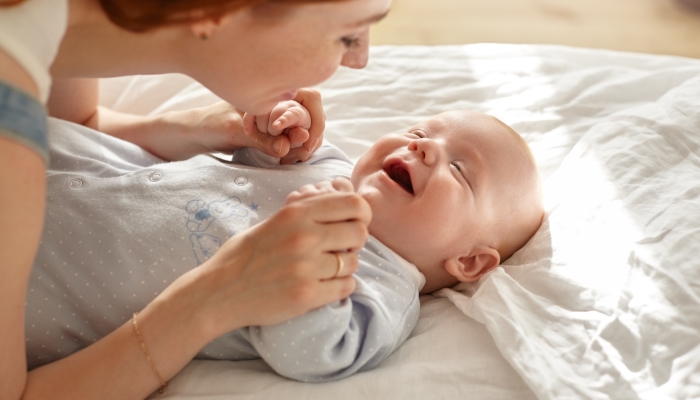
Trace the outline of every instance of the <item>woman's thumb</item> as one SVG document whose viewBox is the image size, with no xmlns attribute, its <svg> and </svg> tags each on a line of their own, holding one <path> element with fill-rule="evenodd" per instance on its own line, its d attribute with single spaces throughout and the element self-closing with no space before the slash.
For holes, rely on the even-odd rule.
<svg viewBox="0 0 700 400">
<path fill-rule="evenodd" d="M 275 157 L 282 157 L 288 153 L 290 149 L 290 142 L 288 137 L 284 134 L 276 136 L 273 136 L 267 133 L 264 133 L 257 129 L 255 131 L 252 135 L 253 142 L 255 143 L 254 147 L 268 155 Z"/>
</svg>

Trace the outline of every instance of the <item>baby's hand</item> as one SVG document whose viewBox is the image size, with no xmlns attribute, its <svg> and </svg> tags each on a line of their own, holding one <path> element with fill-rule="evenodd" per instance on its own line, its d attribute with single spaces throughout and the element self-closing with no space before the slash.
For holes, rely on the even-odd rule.
<svg viewBox="0 0 700 400">
<path fill-rule="evenodd" d="M 255 126 L 261 132 L 276 136 L 283 134 L 288 137 L 290 144 L 290 148 L 297 148 L 302 146 L 309 138 L 309 131 L 311 124 L 311 118 L 309 113 L 302 105 L 295 101 L 289 100 L 277 104 L 269 114 L 259 115 L 256 116 L 246 113 L 243 118 L 244 131 L 246 135 L 250 135 L 254 132 Z"/>
<path fill-rule="evenodd" d="M 286 205 L 311 197 L 328 193 L 343 192 L 355 192 L 352 184 L 347 178 L 336 178 L 331 182 L 327 181 L 323 181 L 314 185 L 309 184 L 304 186 L 300 189 L 289 194 L 286 199 L 285 205 Z"/>
</svg>

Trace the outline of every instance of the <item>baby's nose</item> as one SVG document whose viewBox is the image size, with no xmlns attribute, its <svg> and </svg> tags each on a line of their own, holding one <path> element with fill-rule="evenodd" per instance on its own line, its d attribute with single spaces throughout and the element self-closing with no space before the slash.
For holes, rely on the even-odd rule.
<svg viewBox="0 0 700 400">
<path fill-rule="evenodd" d="M 416 154 L 425 164 L 430 165 L 434 164 L 437 160 L 438 155 L 434 143 L 429 139 L 420 139 L 412 141 L 409 145 L 409 150 L 415 152 Z"/>
</svg>

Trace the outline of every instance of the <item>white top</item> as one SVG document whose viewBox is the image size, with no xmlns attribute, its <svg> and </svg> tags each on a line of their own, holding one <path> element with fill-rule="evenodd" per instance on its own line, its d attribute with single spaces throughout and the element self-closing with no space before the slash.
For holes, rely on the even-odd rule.
<svg viewBox="0 0 700 400">
<path fill-rule="evenodd" d="M 0 47 L 21 65 L 33 79 L 38 88 L 40 101 L 45 104 L 47 102 L 51 86 L 51 78 L 49 70 L 57 54 L 61 42 L 67 28 L 68 14 L 68 0 L 27 0 L 18 5 L 0 7 Z"/>
</svg>

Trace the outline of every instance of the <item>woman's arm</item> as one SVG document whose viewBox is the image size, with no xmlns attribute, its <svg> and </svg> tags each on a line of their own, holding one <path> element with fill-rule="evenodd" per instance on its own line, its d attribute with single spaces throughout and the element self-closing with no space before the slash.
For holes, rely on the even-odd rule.
<svg viewBox="0 0 700 400">
<path fill-rule="evenodd" d="M 24 315 L 27 286 L 30 272 L 39 243 L 44 215 L 45 203 L 45 166 L 43 160 L 31 149 L 14 141 L 0 137 L 0 255 L 3 259 L 0 263 L 0 355 L 0 392 L 3 398 L 16 399 L 20 397 L 23 391 L 26 377 L 26 363 L 24 329 Z"/>
<path fill-rule="evenodd" d="M 25 308 L 28 280 L 39 242 L 43 224 L 46 193 L 45 164 L 36 152 L 18 142 L 0 136 L 0 254 L 2 258 L 0 265 L 0 363 L 0 391 L 3 399 L 60 398 L 144 398 L 159 383 L 147 374 L 152 374 L 136 339 L 129 326 L 123 326 L 107 337 L 89 348 L 61 361 L 27 373 L 25 346 Z M 161 365 L 179 370 L 197 350 L 186 350 L 198 345 L 197 336 L 182 327 L 195 326 L 186 324 L 171 315 L 173 309 L 188 310 L 175 302 L 166 302 L 164 307 L 155 302 L 145 310 L 141 322 L 144 335 L 157 335 L 164 345 L 176 348 L 182 351 L 162 351 L 159 343 L 148 344 L 155 356 L 162 357 Z M 9 68 L 0 68 L 0 79 L 31 92 L 32 85 L 15 78 L 22 75 Z M 179 319 L 188 313 L 175 313 Z"/>
<path fill-rule="evenodd" d="M 0 264 L 0 355 L 0 393 L 11 399 L 19 398 L 23 391 L 26 378 L 26 364 L 24 332 L 24 306 L 29 275 L 39 243 L 44 215 L 45 203 L 45 165 L 40 156 L 28 147 L 0 136 L 0 256 L 2 260 Z M 0 49 L 0 80 L 8 83 L 36 97 L 38 96 L 38 90 L 31 77 L 11 58 Z"/>
<path fill-rule="evenodd" d="M 214 152 L 230 153 L 242 147 L 254 147 L 269 155 L 282 158 L 282 162 L 287 164 L 306 159 L 320 147 L 325 123 L 320 94 L 314 90 L 306 89 L 299 91 L 297 98 L 309 111 L 312 123 L 309 131 L 309 137 L 302 147 L 292 149 L 288 136 L 272 136 L 265 131 L 256 130 L 252 135 L 246 135 L 243 129 L 242 114 L 226 102 L 220 102 L 211 106 L 167 113 L 155 116 L 143 116 L 119 112 L 98 105 L 99 95 L 99 79 L 54 79 L 48 103 L 49 114 L 53 117 L 77 123 L 136 144 L 162 159 L 170 161 L 184 160 L 198 154 Z M 275 140 L 281 139 L 285 142 L 278 148 L 274 148 Z"/>
<path fill-rule="evenodd" d="M 331 279 L 335 273 L 334 257 L 328 252 L 339 249 L 360 247 L 366 238 L 366 227 L 370 217 L 369 207 L 360 197 L 350 193 L 309 199 L 287 206 L 264 222 L 238 234 L 229 240 L 205 263 L 180 277 L 138 314 L 138 324 L 145 343 L 160 375 L 167 380 L 183 367 L 206 343 L 223 334 L 244 326 L 276 324 L 305 313 L 324 304 L 346 297 L 354 290 L 355 282 L 350 275 L 355 269 L 349 266 L 340 278 Z M 145 397 L 159 386 L 159 381 L 147 362 L 131 325 L 127 323 L 106 337 L 72 355 L 29 372 L 24 398 L 81 399 L 102 398 L 136 399 Z"/>
<path fill-rule="evenodd" d="M 241 115 L 232 107 L 222 102 L 214 106 L 177 112 L 172 112 L 156 116 L 145 116 L 119 112 L 104 107 L 98 106 L 99 94 L 99 79 L 75 78 L 73 79 L 56 79 L 53 83 L 51 93 L 47 104 L 50 116 L 80 124 L 136 144 L 160 158 L 170 161 L 183 160 L 198 154 L 217 151 L 224 152 L 232 152 L 239 148 L 244 147 L 249 143 L 242 133 Z"/>
<path fill-rule="evenodd" d="M 418 291 L 410 277 L 403 271 L 403 267 L 394 260 L 389 251 L 375 239 L 371 239 L 359 254 L 359 267 L 354 276 L 357 282 L 357 288 L 349 298 L 315 309 L 304 315 L 281 324 L 264 327 L 249 327 L 250 342 L 264 360 L 279 374 L 288 378 L 306 382 L 324 382 L 342 379 L 358 372 L 371 369 L 385 359 L 405 341 L 416 325 L 420 310 Z"/>
<path fill-rule="evenodd" d="M 29 372 L 23 399 L 143 399 L 159 387 L 160 382 L 145 358 L 130 321 L 99 341 L 67 357 Z M 200 328 L 199 317 L 193 306 L 187 304 L 187 299 L 176 296 L 179 291 L 170 288 L 171 295 L 161 296 L 146 307 L 138 316 L 138 326 L 144 341 L 160 375 L 167 381 L 187 363 L 208 340 Z M 182 280 L 174 284 L 184 286 Z"/>
<path fill-rule="evenodd" d="M 356 270 L 357 288 L 349 298 L 319 308 L 284 323 L 270 326 L 249 328 L 250 341 L 262 358 L 279 374 L 289 378 L 307 382 L 323 382 L 341 379 L 360 371 L 371 369 L 391 354 L 409 335 L 415 326 L 419 315 L 419 304 L 418 289 L 410 277 L 387 248 L 375 239 L 370 239 L 358 255 L 352 254 L 344 255 L 344 265 Z M 307 185 L 287 196 L 287 204 L 339 192 L 353 192 L 353 185 L 345 178 L 337 178 L 332 182 L 322 182 L 315 185 Z"/>
<path fill-rule="evenodd" d="M 178 279 L 139 313 L 138 322 L 142 336 L 160 375 L 167 380 L 183 367 L 204 344 L 225 333 L 247 325 L 267 325 L 281 322 L 333 301 L 347 297 L 355 288 L 351 267 L 341 278 L 332 279 L 335 269 L 328 259 L 333 257 L 329 252 L 347 248 L 359 248 L 366 239 L 371 212 L 366 202 L 357 195 L 347 193 L 302 201 L 286 207 L 265 222 L 240 233 L 230 240 L 207 262 Z M 146 360 L 132 326 L 127 323 L 97 342 L 57 362 L 26 372 L 24 317 L 28 279 L 40 238 L 45 206 L 45 166 L 37 153 L 9 139 L 0 138 L 0 254 L 3 258 L 0 270 L 0 391 L 8 399 L 106 399 L 141 399 L 154 391 L 161 384 Z M 0 78 L 20 86 L 4 69 L 0 68 Z"/>
</svg>

